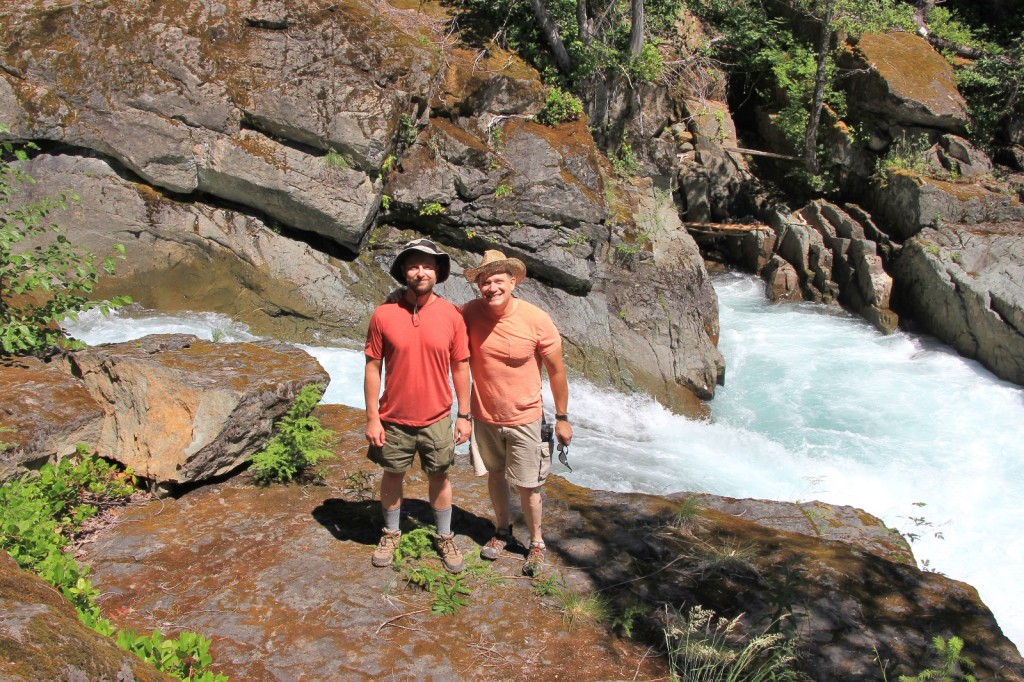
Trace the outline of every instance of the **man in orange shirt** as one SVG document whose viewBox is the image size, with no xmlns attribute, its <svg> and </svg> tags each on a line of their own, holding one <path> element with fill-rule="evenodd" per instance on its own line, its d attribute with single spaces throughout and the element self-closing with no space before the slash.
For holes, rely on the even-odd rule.
<svg viewBox="0 0 1024 682">
<path fill-rule="evenodd" d="M 550 470 L 550 449 L 540 436 L 543 411 L 541 391 L 541 365 L 547 370 L 555 407 L 555 434 L 560 444 L 568 446 L 574 433 L 567 416 L 568 386 L 560 336 L 549 315 L 532 304 L 512 296 L 514 288 L 527 277 L 525 264 L 517 258 L 506 258 L 501 251 L 487 250 L 479 267 L 466 269 L 465 278 L 478 286 L 481 297 L 466 304 L 462 309 L 469 336 L 470 362 L 473 377 L 471 397 L 472 423 L 471 456 L 477 475 L 487 472 L 489 494 L 494 508 L 496 533 L 481 550 L 481 558 L 496 560 L 512 538 L 509 510 L 509 482 L 518 490 L 530 537 L 529 552 L 523 568 L 523 575 L 538 575 L 544 558 L 545 546 L 542 534 L 542 487 Z"/>
<path fill-rule="evenodd" d="M 466 409 L 469 395 L 468 345 L 465 324 L 457 308 L 433 292 L 434 284 L 445 281 L 450 274 L 450 258 L 428 239 L 410 241 L 396 257 L 389 272 L 405 289 L 401 296 L 376 307 L 371 318 L 365 348 L 364 392 L 367 421 L 365 435 L 369 443 L 367 457 L 383 468 L 380 491 L 384 522 L 382 537 L 371 559 L 374 567 L 389 566 L 401 535 L 399 526 L 405 473 L 418 453 L 428 480 L 428 495 L 437 526 L 437 548 L 446 569 L 454 574 L 463 570 L 464 562 L 451 530 L 452 492 L 447 472 L 454 460 L 454 448 L 469 438 L 471 427 Z M 450 372 L 459 408 L 453 432 L 451 417 L 452 393 L 448 380 Z M 383 395 L 380 391 L 382 367 L 386 369 Z"/>
</svg>

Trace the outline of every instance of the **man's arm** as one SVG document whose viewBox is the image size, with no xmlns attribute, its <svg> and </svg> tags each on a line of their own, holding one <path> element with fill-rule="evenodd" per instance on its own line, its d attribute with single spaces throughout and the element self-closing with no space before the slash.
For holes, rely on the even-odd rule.
<svg viewBox="0 0 1024 682">
<path fill-rule="evenodd" d="M 451 364 L 451 370 L 457 405 L 457 414 L 469 414 L 470 374 L 468 359 Z M 457 418 L 455 425 L 455 444 L 460 445 L 469 439 L 471 431 L 471 425 L 468 419 Z"/>
<path fill-rule="evenodd" d="M 569 394 L 567 378 L 567 374 L 561 354 L 561 347 L 543 356 L 543 362 L 548 374 L 551 389 L 554 403 L 556 415 L 567 415 Z M 559 443 L 569 446 L 573 435 L 572 425 L 566 420 L 555 420 L 555 434 Z"/>
<path fill-rule="evenodd" d="M 370 444 L 379 447 L 383 446 L 385 439 L 384 430 L 380 420 L 379 411 L 379 403 L 381 380 L 382 360 L 366 356 L 364 379 L 364 397 L 366 409 L 367 423 L 365 430 L 365 435 Z"/>
</svg>

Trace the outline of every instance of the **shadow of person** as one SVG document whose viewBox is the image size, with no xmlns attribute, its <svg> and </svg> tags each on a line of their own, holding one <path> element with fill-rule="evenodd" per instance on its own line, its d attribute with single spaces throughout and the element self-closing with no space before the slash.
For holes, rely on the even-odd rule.
<svg viewBox="0 0 1024 682">
<path fill-rule="evenodd" d="M 352 501 L 332 498 L 324 501 L 311 512 L 312 517 L 332 534 L 338 540 L 355 542 L 364 545 L 375 546 L 380 539 L 383 522 L 379 500 Z M 489 520 L 467 511 L 457 506 L 452 507 L 452 529 L 455 534 L 467 536 L 480 546 L 493 536 L 493 526 Z M 406 532 L 418 528 L 431 526 L 435 524 L 433 512 L 428 502 L 417 499 L 404 499 L 402 506 L 401 529 Z"/>
</svg>

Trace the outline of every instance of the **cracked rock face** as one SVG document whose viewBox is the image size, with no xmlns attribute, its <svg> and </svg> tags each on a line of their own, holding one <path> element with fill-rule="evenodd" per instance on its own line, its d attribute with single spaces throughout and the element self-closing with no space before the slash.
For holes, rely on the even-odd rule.
<svg viewBox="0 0 1024 682">
<path fill-rule="evenodd" d="M 12 126 L 11 140 L 34 140 L 43 147 L 28 170 L 41 181 L 30 196 L 73 190 L 83 201 L 55 219 L 76 240 L 105 255 L 113 243 L 124 243 L 129 253 L 118 280 L 103 283 L 100 294 L 124 293 L 161 310 L 214 309 L 250 324 L 255 332 L 303 341 L 361 339 L 369 313 L 393 285 L 385 271 L 401 243 L 415 235 L 429 235 L 450 250 L 461 268 L 471 266 L 494 244 L 528 263 L 537 302 L 555 311 L 583 310 L 588 321 L 556 318 L 575 354 L 569 358 L 586 376 L 629 390 L 645 390 L 679 411 L 693 411 L 694 398 L 710 399 L 725 363 L 715 347 L 718 323 L 714 294 L 697 248 L 675 215 L 667 216 L 654 195 L 672 196 L 673 188 L 619 188 L 583 121 L 550 128 L 526 120 L 542 108 L 545 92 L 537 74 L 513 56 L 449 45 L 443 22 L 424 13 L 370 0 L 347 0 L 322 7 L 305 3 L 235 0 L 211 5 L 194 0 L 133 1 L 51 7 L 19 2 L 0 19 L 8 44 L 0 60 L 0 119 Z M 650 287 L 643 297 L 613 309 L 616 283 L 630 281 Z M 671 258 L 655 245 L 673 242 Z M 660 317 L 663 323 L 620 323 Z"/>
</svg>

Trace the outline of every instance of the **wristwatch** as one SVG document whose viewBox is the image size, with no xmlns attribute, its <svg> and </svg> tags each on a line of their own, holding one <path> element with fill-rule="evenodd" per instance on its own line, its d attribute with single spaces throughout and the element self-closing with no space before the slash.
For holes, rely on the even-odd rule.
<svg viewBox="0 0 1024 682">
<path fill-rule="evenodd" d="M 568 414 L 556 414 L 554 418 L 558 421 L 569 421 L 569 417 Z"/>
<path fill-rule="evenodd" d="M 470 414 L 464 414 L 458 413 L 457 415 L 457 419 L 464 419 L 469 420 L 470 418 Z"/>
</svg>

